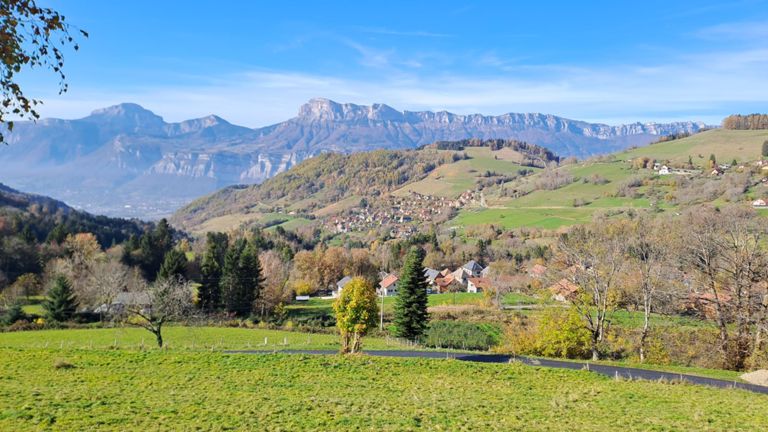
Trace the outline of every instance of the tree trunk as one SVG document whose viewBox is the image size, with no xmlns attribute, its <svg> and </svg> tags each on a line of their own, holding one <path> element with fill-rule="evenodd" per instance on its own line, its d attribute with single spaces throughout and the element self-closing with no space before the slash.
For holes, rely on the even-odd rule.
<svg viewBox="0 0 768 432">
<path fill-rule="evenodd" d="M 640 340 L 639 355 L 641 363 L 645 362 L 646 354 L 646 342 L 649 332 L 649 324 L 650 306 L 650 302 L 646 299 L 644 302 L 644 320 L 643 327 Z"/>
<path fill-rule="evenodd" d="M 349 353 L 350 348 L 349 345 L 349 334 L 346 332 L 342 332 L 341 335 L 341 353 L 344 354 Z"/>
<path fill-rule="evenodd" d="M 352 344 L 351 353 L 356 353 L 360 352 L 361 344 L 361 338 L 359 333 L 355 332 L 353 335 L 353 340 Z"/>
<path fill-rule="evenodd" d="M 592 360 L 595 361 L 599 360 L 600 357 L 598 347 L 599 336 L 599 332 L 595 330 L 592 334 L 591 346 Z"/>
<path fill-rule="evenodd" d="M 159 348 L 162 348 L 163 346 L 163 339 L 160 326 L 159 326 L 152 332 L 155 334 L 157 343 Z"/>
</svg>

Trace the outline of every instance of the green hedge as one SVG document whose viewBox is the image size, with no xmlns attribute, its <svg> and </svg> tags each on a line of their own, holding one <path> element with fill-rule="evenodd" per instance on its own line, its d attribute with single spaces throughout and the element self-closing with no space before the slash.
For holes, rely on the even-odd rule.
<svg viewBox="0 0 768 432">
<path fill-rule="evenodd" d="M 428 347 L 476 350 L 487 350 L 499 343 L 501 334 L 501 330 L 496 326 L 491 324 L 481 324 L 457 321 L 432 321 L 423 337 L 422 343 Z"/>
</svg>

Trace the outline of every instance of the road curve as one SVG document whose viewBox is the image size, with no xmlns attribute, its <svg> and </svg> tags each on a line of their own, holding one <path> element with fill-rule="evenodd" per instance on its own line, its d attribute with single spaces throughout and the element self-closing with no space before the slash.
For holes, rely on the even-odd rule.
<svg viewBox="0 0 768 432">
<path fill-rule="evenodd" d="M 367 355 L 382 357 L 445 359 L 485 363 L 508 363 L 514 360 L 530 366 L 577 370 L 587 370 L 611 377 L 617 377 L 629 379 L 640 379 L 654 381 L 664 380 L 669 381 L 677 380 L 694 384 L 722 388 L 737 388 L 768 395 L 768 387 L 751 384 L 684 374 L 608 365 L 534 358 L 499 354 L 475 354 L 427 351 L 368 350 L 363 353 Z M 233 354 L 270 354 L 274 353 L 289 354 L 322 355 L 331 355 L 338 354 L 338 351 L 326 350 L 291 350 L 269 351 L 247 350 L 229 350 L 224 353 Z"/>
</svg>

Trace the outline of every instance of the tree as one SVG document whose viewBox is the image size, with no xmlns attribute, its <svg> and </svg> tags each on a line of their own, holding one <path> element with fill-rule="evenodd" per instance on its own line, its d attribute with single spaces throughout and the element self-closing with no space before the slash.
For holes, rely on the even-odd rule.
<svg viewBox="0 0 768 432">
<path fill-rule="evenodd" d="M 6 325 L 11 325 L 19 321 L 25 321 L 28 317 L 24 312 L 20 303 L 18 302 L 14 302 L 2 317 L 2 323 Z"/>
<path fill-rule="evenodd" d="M 414 341 L 423 335 L 426 330 L 429 318 L 427 310 L 427 283 L 424 273 L 423 261 L 425 253 L 422 248 L 415 246 L 407 253 L 398 284 L 398 294 L 395 302 L 394 323 L 396 327 L 395 334 L 399 337 Z"/>
<path fill-rule="evenodd" d="M 0 123 L 5 123 L 9 131 L 13 130 L 14 122 L 5 120 L 8 115 L 34 120 L 40 118 L 36 108 L 42 101 L 28 98 L 17 81 L 16 76 L 24 67 L 49 69 L 59 76 L 59 94 L 68 91 L 63 70 L 64 62 L 64 48 L 70 44 L 77 51 L 79 47 L 71 33 L 72 27 L 66 22 L 64 17 L 54 10 L 37 6 L 35 0 L 5 0 L 0 3 L 0 32 L 3 36 L 0 40 L 0 87 L 2 87 L 2 103 L 0 103 Z M 5 136 L 0 132 L 0 143 L 5 143 Z M 77 30 L 84 37 L 88 36 L 87 31 Z"/>
<path fill-rule="evenodd" d="M 30 297 L 30 296 L 37 295 L 40 288 L 40 281 L 37 275 L 30 273 L 26 273 L 19 277 L 10 288 L 11 291 L 16 298 L 24 296 L 28 302 Z"/>
<path fill-rule="evenodd" d="M 151 281 L 155 279 L 165 258 L 165 254 L 173 248 L 173 233 L 166 219 L 161 219 L 153 231 L 142 235 L 139 244 L 140 257 L 138 262 L 146 279 Z"/>
<path fill-rule="evenodd" d="M 158 272 L 157 279 L 162 279 L 174 277 L 185 277 L 188 262 L 185 253 L 176 249 L 171 249 L 165 254 L 163 262 Z"/>
<path fill-rule="evenodd" d="M 763 157 L 768 157 L 768 140 L 766 140 L 762 145 L 762 151 L 761 153 Z"/>
<path fill-rule="evenodd" d="M 375 290 L 371 283 L 360 277 L 354 277 L 345 287 L 340 296 L 333 305 L 339 330 L 341 335 L 341 353 L 355 353 L 361 351 L 362 339 L 370 329 L 375 327 L 377 323 L 378 308 Z"/>
<path fill-rule="evenodd" d="M 227 252 L 222 279 L 222 288 L 225 306 L 227 311 L 241 317 L 248 316 L 253 310 L 255 301 L 259 293 L 263 283 L 260 264 L 254 247 L 242 239 L 238 239 Z"/>
<path fill-rule="evenodd" d="M 192 305 L 192 289 L 189 282 L 179 277 L 169 277 L 160 279 L 136 292 L 135 296 L 138 300 L 126 306 L 124 313 L 133 318 L 127 321 L 132 324 L 146 329 L 155 336 L 158 347 L 162 348 L 164 343 L 162 333 L 163 326 L 170 321 L 184 317 Z"/>
<path fill-rule="evenodd" d="M 78 303 L 70 282 L 65 276 L 58 276 L 54 279 L 53 284 L 48 293 L 48 299 L 42 304 L 46 312 L 46 316 L 51 320 L 58 322 L 64 322 L 70 320 L 74 315 L 78 307 Z"/>
<path fill-rule="evenodd" d="M 292 298 L 292 294 L 291 290 L 287 288 L 287 284 L 289 273 L 289 265 L 285 263 L 277 252 L 272 250 L 264 252 L 259 255 L 259 262 L 265 276 L 263 287 L 260 294 L 258 302 L 261 310 L 262 317 L 272 312 L 279 304 L 289 302 Z"/>
<path fill-rule="evenodd" d="M 228 247 L 228 238 L 226 234 L 221 233 L 207 232 L 206 249 L 202 259 L 201 268 L 201 285 L 198 290 L 198 305 L 201 309 L 210 312 L 220 307 L 222 299 L 221 286 L 222 271 L 224 266 L 224 262 Z"/>
<path fill-rule="evenodd" d="M 646 218 L 639 218 L 630 225 L 627 240 L 627 253 L 631 265 L 638 270 L 638 287 L 644 318 L 639 347 L 639 357 L 641 362 L 645 361 L 647 340 L 650 330 L 650 315 L 655 303 L 657 292 L 664 284 L 669 282 L 662 279 L 667 261 L 669 257 L 669 251 L 664 237 L 669 232 L 657 223 Z"/>
<path fill-rule="evenodd" d="M 571 280 L 580 290 L 573 302 L 591 336 L 592 360 L 598 360 L 600 356 L 600 347 L 606 336 L 606 323 L 614 307 L 612 299 L 618 281 L 618 277 L 625 263 L 623 222 L 600 221 L 591 227 L 577 226 L 559 238 L 558 247 L 562 261 Z"/>
</svg>

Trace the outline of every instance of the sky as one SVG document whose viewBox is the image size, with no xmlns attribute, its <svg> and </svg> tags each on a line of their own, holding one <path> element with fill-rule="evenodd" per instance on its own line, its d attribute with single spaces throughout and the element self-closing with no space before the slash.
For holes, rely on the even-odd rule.
<svg viewBox="0 0 768 432">
<path fill-rule="evenodd" d="M 299 106 L 315 96 L 359 104 L 385 103 L 399 110 L 446 110 L 461 114 L 478 113 L 498 115 L 508 112 L 543 112 L 575 119 L 615 124 L 642 121 L 700 120 L 717 125 L 726 114 L 768 111 L 768 0 L 716 1 L 496 1 L 478 2 L 456 1 L 202 1 L 142 1 L 38 0 L 64 14 L 69 23 L 90 32 L 78 52 L 67 52 L 65 70 L 71 90 L 60 97 L 54 74 L 27 70 L 23 80 L 28 95 L 44 100 L 43 117 L 80 118 L 95 109 L 123 102 L 135 102 L 173 122 L 213 114 L 250 128 L 264 126 L 296 116 Z"/>
</svg>

